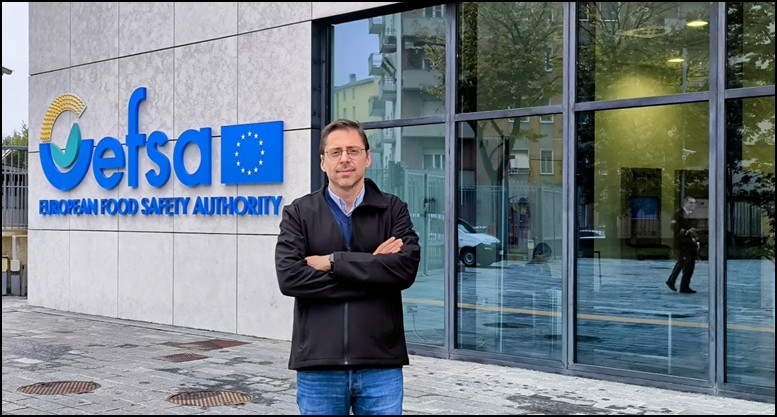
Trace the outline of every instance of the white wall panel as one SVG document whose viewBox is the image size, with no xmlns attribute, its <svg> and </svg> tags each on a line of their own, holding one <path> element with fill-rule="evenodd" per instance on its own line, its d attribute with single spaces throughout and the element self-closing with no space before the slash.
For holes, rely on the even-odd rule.
<svg viewBox="0 0 777 417">
<path fill-rule="evenodd" d="M 118 247 L 118 263 L 119 269 L 118 292 L 118 317 L 128 319 L 158 323 L 173 324 L 173 235 L 169 233 L 120 233 Z"/>
<path fill-rule="evenodd" d="M 118 57 L 119 45 L 118 26 L 119 2 L 71 2 L 71 18 L 70 22 L 71 28 L 71 57 L 70 64 L 73 66 L 111 59 Z"/>
<path fill-rule="evenodd" d="M 118 232 L 113 232 L 71 231 L 70 235 L 69 256 L 70 282 L 70 311 L 81 313 L 112 317 L 117 317 L 118 245 Z"/>
<path fill-rule="evenodd" d="M 237 34 L 237 2 L 174 2 L 175 25 L 175 45 L 178 46 Z"/>
<path fill-rule="evenodd" d="M 235 235 L 193 234 L 179 234 L 174 236 L 174 300 L 173 325 L 227 332 L 236 332 L 236 302 L 237 298 L 236 257 L 237 239 Z"/>
<path fill-rule="evenodd" d="M 71 3 L 63 2 L 29 2 L 29 67 L 30 75 L 69 67 L 71 55 Z M 33 93 L 33 81 L 31 77 L 30 82 L 30 98 Z M 30 112 L 33 109 L 31 101 Z"/>
<path fill-rule="evenodd" d="M 70 281 L 71 271 L 69 262 L 70 254 L 70 233 L 66 231 L 54 231 L 28 230 L 28 262 L 27 266 L 28 284 L 28 302 L 32 305 L 36 305 L 59 310 L 70 311 Z"/>
<path fill-rule="evenodd" d="M 220 126 L 235 124 L 237 120 L 237 64 L 237 37 L 223 39 L 176 48 L 174 64 L 175 84 L 174 114 L 176 139 L 186 130 L 211 127 L 213 136 L 220 136 Z"/>
<path fill-rule="evenodd" d="M 288 2 L 284 3 L 260 2 L 238 2 L 238 32 L 243 33 L 306 21 L 310 20 L 311 16 L 312 2 Z"/>
<path fill-rule="evenodd" d="M 119 55 L 124 56 L 168 48 L 174 46 L 174 2 L 118 2 L 119 12 L 118 37 L 119 41 Z"/>
<path fill-rule="evenodd" d="M 274 254 L 277 237 L 273 236 L 238 236 L 238 269 L 237 332 L 243 334 L 282 340 L 291 340 L 293 312 L 293 298 L 285 296 L 280 292 L 276 275 Z"/>
<path fill-rule="evenodd" d="M 311 100 L 310 82 L 311 66 L 311 23 L 302 23 L 283 27 L 241 35 L 238 42 L 239 59 L 238 72 L 239 88 L 237 89 L 238 119 L 241 123 L 278 120 L 283 120 L 285 130 L 310 128 L 311 116 L 310 106 Z"/>
</svg>

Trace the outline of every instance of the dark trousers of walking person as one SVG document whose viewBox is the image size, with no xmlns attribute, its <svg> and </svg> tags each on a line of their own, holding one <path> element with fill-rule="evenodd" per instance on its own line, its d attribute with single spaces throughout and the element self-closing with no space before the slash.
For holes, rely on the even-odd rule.
<svg viewBox="0 0 777 417">
<path fill-rule="evenodd" d="M 680 286 L 680 292 L 685 292 L 687 293 L 696 292 L 690 289 L 690 283 L 695 267 L 697 255 L 697 251 L 695 247 L 692 248 L 685 246 L 680 249 L 679 257 L 666 283 L 673 289 L 678 276 L 682 271 L 682 276 Z"/>
</svg>

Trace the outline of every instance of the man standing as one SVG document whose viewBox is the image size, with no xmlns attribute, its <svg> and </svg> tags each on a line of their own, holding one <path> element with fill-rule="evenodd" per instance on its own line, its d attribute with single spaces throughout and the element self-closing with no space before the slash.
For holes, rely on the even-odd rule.
<svg viewBox="0 0 777 417">
<path fill-rule="evenodd" d="M 696 200 L 692 197 L 686 195 L 683 205 L 675 214 L 671 224 L 674 234 L 674 240 L 675 248 L 678 252 L 678 259 L 666 283 L 667 286 L 673 291 L 677 291 L 675 284 L 678 275 L 682 270 L 682 277 L 680 287 L 680 293 L 695 293 L 696 291 L 690 288 L 690 283 L 695 267 L 699 246 L 697 230 L 693 226 L 692 221 L 690 217 L 696 207 Z"/>
<path fill-rule="evenodd" d="M 284 208 L 276 249 L 276 271 L 281 293 L 295 298 L 292 338 L 289 368 L 297 371 L 297 401 L 301 414 L 401 414 L 403 399 L 403 366 L 409 364 L 404 328 L 401 291 L 414 283 L 420 260 L 420 248 L 406 204 L 396 196 L 382 192 L 374 182 L 364 177 L 366 170 L 371 164 L 371 156 L 365 132 L 357 122 L 340 119 L 323 128 L 319 150 L 321 170 L 328 176 L 328 184 L 317 191 L 298 198 Z"/>
</svg>

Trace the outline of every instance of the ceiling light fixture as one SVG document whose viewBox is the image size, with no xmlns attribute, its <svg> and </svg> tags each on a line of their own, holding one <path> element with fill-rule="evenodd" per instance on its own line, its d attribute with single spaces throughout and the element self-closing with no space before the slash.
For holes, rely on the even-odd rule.
<svg viewBox="0 0 777 417">
<path fill-rule="evenodd" d="M 696 19 L 698 20 L 693 20 L 688 22 L 686 27 L 693 28 L 699 28 L 708 25 L 708 22 L 700 19 Z"/>
</svg>

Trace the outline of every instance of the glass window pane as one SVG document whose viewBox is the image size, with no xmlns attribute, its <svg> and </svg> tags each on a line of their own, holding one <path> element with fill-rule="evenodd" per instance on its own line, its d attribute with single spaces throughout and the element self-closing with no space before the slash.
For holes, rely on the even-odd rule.
<svg viewBox="0 0 777 417">
<path fill-rule="evenodd" d="M 727 103 L 727 171 L 726 210 L 724 214 L 726 223 L 726 381 L 774 388 L 775 374 L 774 316 L 775 246 L 775 98 L 771 97 L 731 101 Z"/>
<path fill-rule="evenodd" d="M 579 101 L 589 101 L 622 99 L 704 91 L 709 89 L 709 3 L 673 2 L 588 2 L 578 4 L 578 51 L 577 96 Z"/>
<path fill-rule="evenodd" d="M 357 21 L 334 25 L 332 77 L 332 119 L 344 117 L 346 108 L 355 108 L 357 113 L 348 116 L 362 122 L 429 116 L 441 116 L 444 111 L 444 94 L 445 26 L 443 12 L 430 8 L 431 12 L 427 13 L 422 9 L 370 18 Z M 347 91 L 342 97 L 337 93 Z"/>
<path fill-rule="evenodd" d="M 709 342 L 709 301 L 710 267 L 708 257 L 708 172 L 709 130 L 708 103 L 701 103 L 581 113 L 578 126 L 577 189 L 576 329 L 575 354 L 578 363 L 703 379 L 707 378 L 710 361 Z"/>
<path fill-rule="evenodd" d="M 407 342 L 412 343 L 440 346 L 444 345 L 444 279 L 443 275 L 444 257 L 444 236 L 445 172 L 439 164 L 445 148 L 444 124 L 379 129 L 366 131 L 370 145 L 372 163 L 366 174 L 383 190 L 398 196 L 407 203 L 414 227 L 420 238 L 421 260 L 415 283 L 403 292 L 405 333 Z"/>
<path fill-rule="evenodd" d="M 550 97 L 560 97 L 563 84 L 562 76 L 563 28 L 563 3 L 507 2 L 469 2 L 462 3 L 459 18 L 459 72 L 458 76 L 459 90 L 457 107 L 459 112 L 471 112 L 547 105 Z"/>
<path fill-rule="evenodd" d="M 456 344 L 458 348 L 501 353 L 544 359 L 561 360 L 561 322 L 562 172 L 561 168 L 562 142 L 560 126 L 556 135 L 541 133 L 539 117 L 530 117 L 525 124 L 511 119 L 501 119 L 467 122 L 458 124 L 458 152 L 459 158 L 457 251 L 458 259 L 456 315 L 457 319 Z M 554 167 L 551 175 L 541 175 L 544 162 Z M 542 161 L 542 149 L 553 150 L 544 154 L 554 160 Z"/>
<path fill-rule="evenodd" d="M 727 55 L 727 88 L 736 88 L 775 85 L 775 2 L 736 2 L 727 4 L 727 29 L 726 33 Z"/>
</svg>

